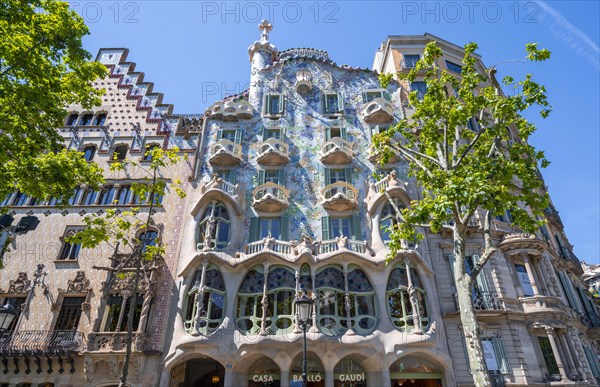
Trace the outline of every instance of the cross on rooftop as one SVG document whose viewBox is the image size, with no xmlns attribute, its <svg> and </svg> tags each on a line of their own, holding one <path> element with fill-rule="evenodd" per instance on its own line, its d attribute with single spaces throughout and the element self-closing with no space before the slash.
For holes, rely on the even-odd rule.
<svg viewBox="0 0 600 387">
<path fill-rule="evenodd" d="M 264 42 L 268 41 L 268 37 L 269 33 L 273 29 L 272 24 L 271 24 L 265 19 L 259 24 L 258 28 L 261 32 L 262 30 L 261 37 L 261 41 L 265 41 Z"/>
</svg>

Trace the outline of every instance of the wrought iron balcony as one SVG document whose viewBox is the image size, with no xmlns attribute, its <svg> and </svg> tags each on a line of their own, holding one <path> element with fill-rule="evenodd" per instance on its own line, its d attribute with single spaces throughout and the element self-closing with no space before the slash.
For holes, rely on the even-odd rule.
<svg viewBox="0 0 600 387">
<path fill-rule="evenodd" d="M 268 182 L 254 189 L 252 193 L 253 199 L 253 206 L 257 211 L 274 212 L 278 212 L 284 210 L 290 205 L 288 200 L 290 192 L 285 188 L 278 185 L 272 182 Z"/>
<path fill-rule="evenodd" d="M 323 145 L 320 152 L 320 159 L 322 163 L 329 164 L 346 164 L 352 161 L 353 155 L 352 147 L 352 143 L 339 137 L 334 137 Z"/>
<path fill-rule="evenodd" d="M 393 113 L 394 109 L 392 103 L 383 98 L 376 98 L 362 105 L 359 109 L 359 114 L 364 121 L 368 123 L 380 124 L 392 122 L 394 117 Z"/>
<path fill-rule="evenodd" d="M 85 348 L 85 336 L 82 332 L 76 331 L 55 330 L 53 331 L 26 331 L 8 332 L 0 333 L 0 354 L 5 355 L 17 355 L 21 356 L 30 355 L 65 355 L 80 352 Z"/>
<path fill-rule="evenodd" d="M 321 204 L 326 209 L 334 211 L 347 211 L 352 210 L 358 207 L 358 192 L 356 188 L 345 182 L 338 181 L 327 186 L 321 190 Z"/>
<path fill-rule="evenodd" d="M 379 165 L 382 158 L 383 157 L 380 152 L 375 150 L 373 145 L 370 145 L 367 151 L 367 158 L 372 164 Z M 397 151 L 392 149 L 392 154 L 385 164 L 388 164 L 395 163 L 401 160 L 401 156 L 400 155 Z"/>
<path fill-rule="evenodd" d="M 242 160 L 242 146 L 231 141 L 226 139 L 221 139 L 213 144 L 210 148 L 210 157 L 209 161 L 214 165 L 223 166 L 232 166 L 239 165 Z"/>
<path fill-rule="evenodd" d="M 127 340 L 127 332 L 94 332 L 89 334 L 89 338 L 87 348 L 87 352 L 123 352 L 126 350 Z M 140 352 L 144 350 L 147 337 L 147 334 L 143 332 L 134 332 L 132 339 L 132 350 Z"/>
<path fill-rule="evenodd" d="M 274 138 L 270 138 L 260 143 L 257 158 L 257 163 L 270 166 L 276 166 L 288 163 L 289 161 L 289 146 L 282 141 Z"/>
<path fill-rule="evenodd" d="M 499 298 L 497 292 L 493 291 L 486 291 L 474 290 L 472 293 L 472 299 L 473 305 L 475 310 L 484 311 L 490 311 L 494 310 L 498 311 L 503 310 L 502 303 Z M 454 298 L 456 309 L 459 310 L 459 303 L 458 298 L 456 294 L 454 294 Z"/>
</svg>

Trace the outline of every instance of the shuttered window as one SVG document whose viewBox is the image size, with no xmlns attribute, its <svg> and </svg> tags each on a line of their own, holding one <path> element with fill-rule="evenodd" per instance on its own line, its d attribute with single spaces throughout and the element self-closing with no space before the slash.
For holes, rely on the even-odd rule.
<svg viewBox="0 0 600 387">
<path fill-rule="evenodd" d="M 60 312 L 56 321 L 55 330 L 76 330 L 78 326 L 81 315 L 82 309 L 82 305 L 85 300 L 85 297 L 70 297 L 62 299 L 63 301 Z"/>
</svg>

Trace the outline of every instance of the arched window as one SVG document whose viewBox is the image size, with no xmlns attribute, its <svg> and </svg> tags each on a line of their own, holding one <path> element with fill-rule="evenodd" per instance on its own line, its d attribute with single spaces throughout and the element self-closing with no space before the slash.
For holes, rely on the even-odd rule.
<svg viewBox="0 0 600 387">
<path fill-rule="evenodd" d="M 140 241 L 142 246 L 141 249 L 142 254 L 146 251 L 146 247 L 149 246 L 155 246 L 157 242 L 158 234 L 158 232 L 154 230 L 149 230 L 142 233 L 138 237 Z"/>
<path fill-rule="evenodd" d="M 75 188 L 73 193 L 71 197 L 69 198 L 68 203 L 69 205 L 73 205 L 78 204 L 79 195 L 81 191 L 81 189 L 82 188 L 78 187 L 76 188 Z"/>
<path fill-rule="evenodd" d="M 101 205 L 108 205 L 112 204 L 116 189 L 112 186 L 107 186 L 102 189 L 100 193 L 100 197 L 98 203 Z"/>
<path fill-rule="evenodd" d="M 116 146 L 113 153 L 113 160 L 117 160 L 120 161 L 125 160 L 128 150 L 128 146 L 124 144 L 123 144 Z"/>
<path fill-rule="evenodd" d="M 129 185 L 125 185 L 120 187 L 116 196 L 115 197 L 115 204 L 119 204 L 121 205 L 128 204 L 130 199 L 131 193 L 130 187 Z"/>
<path fill-rule="evenodd" d="M 90 146 L 86 146 L 83 151 L 84 155 L 84 159 L 89 162 L 91 162 L 93 159 L 95 154 L 96 148 L 96 146 L 92 145 L 88 145 Z"/>
<path fill-rule="evenodd" d="M 265 328 L 269 334 L 280 334 L 290 332 L 294 324 L 294 304 L 296 284 L 295 274 L 291 269 L 283 267 L 277 267 L 269 271 L 267 282 L 267 314 L 265 317 Z"/>
<path fill-rule="evenodd" d="M 208 335 L 215 331 L 220 325 L 224 316 L 226 293 L 223 277 L 217 268 L 209 264 L 208 266 L 196 271 L 191 289 L 187 295 L 187 303 L 184 320 L 185 328 L 188 333 L 198 332 L 204 335 Z"/>
<path fill-rule="evenodd" d="M 377 322 L 376 317 L 374 289 L 364 271 L 354 265 L 350 265 L 346 277 L 340 268 L 329 266 L 316 274 L 316 283 L 318 302 L 317 315 L 317 324 L 322 333 L 329 335 L 338 335 L 343 333 L 348 329 L 352 329 L 359 334 L 367 334 L 373 331 Z"/>
<path fill-rule="evenodd" d="M 392 322 L 398 330 L 406 332 L 421 331 L 429 325 L 429 318 L 426 303 L 426 294 L 417 271 L 413 268 L 407 271 L 408 265 L 398 265 L 392 271 L 389 278 L 386 295 L 387 299 L 388 313 Z M 409 291 L 410 285 L 412 283 L 412 291 Z"/>
<path fill-rule="evenodd" d="M 66 122 L 67 127 L 68 126 L 72 126 L 76 124 L 78 118 L 78 114 L 70 114 Z"/>
<path fill-rule="evenodd" d="M 105 332 L 126 332 L 128 328 L 127 325 L 128 324 L 129 312 L 133 301 L 133 297 L 124 297 L 120 294 L 112 294 L 108 299 L 104 329 Z M 144 294 L 137 294 L 133 322 L 133 332 L 137 331 L 141 315 L 144 297 Z M 146 327 L 142 327 L 143 330 Z"/>
<path fill-rule="evenodd" d="M 98 196 L 98 192 L 93 189 L 90 188 L 86 190 L 85 191 L 82 197 L 81 204 L 82 205 L 94 205 L 97 197 Z"/>
<path fill-rule="evenodd" d="M 90 125 L 92 124 L 93 114 L 84 114 L 81 118 L 79 125 L 84 126 Z"/>
<path fill-rule="evenodd" d="M 153 157 L 152 155 L 152 151 L 157 148 L 158 148 L 158 145 L 156 144 L 148 144 L 150 145 L 146 145 L 144 154 L 142 158 L 143 161 L 152 161 Z"/>
<path fill-rule="evenodd" d="M 18 191 L 15 196 L 12 203 L 13 206 L 23 206 L 27 205 L 30 199 L 31 198 L 27 195 L 23 193 Z"/>
<path fill-rule="evenodd" d="M 263 295 L 264 285 L 264 275 L 262 271 L 262 267 L 257 267 L 247 273 L 239 289 L 237 303 L 236 324 L 238 328 L 243 334 L 254 335 L 260 331 L 263 312 L 261 303 Z"/>
<path fill-rule="evenodd" d="M 198 240 L 198 249 L 217 249 L 217 250 L 225 248 L 229 241 L 230 237 L 231 222 L 226 208 L 222 202 L 212 201 L 204 212 L 199 224 L 197 242 Z"/>
<path fill-rule="evenodd" d="M 94 121 L 94 125 L 101 126 L 105 123 L 107 115 L 106 113 L 102 113 L 97 115 Z"/>
<path fill-rule="evenodd" d="M 391 238 L 391 228 L 397 225 L 396 211 L 393 205 L 388 201 L 384 207 L 381 214 L 380 227 L 381 235 L 382 239 L 386 245 L 390 242 Z M 400 211 L 405 208 L 404 204 L 398 199 L 394 197 L 393 201 Z"/>
</svg>

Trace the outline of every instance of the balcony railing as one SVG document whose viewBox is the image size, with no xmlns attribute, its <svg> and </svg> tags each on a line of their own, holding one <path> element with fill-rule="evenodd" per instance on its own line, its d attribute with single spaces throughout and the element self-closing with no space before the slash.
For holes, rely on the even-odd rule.
<svg viewBox="0 0 600 387">
<path fill-rule="evenodd" d="M 245 254 L 249 255 L 254 254 L 260 252 L 264 250 L 269 250 L 283 254 L 292 254 L 292 244 L 287 241 L 278 240 L 274 238 L 265 238 L 259 241 L 251 242 L 245 245 Z"/>
<path fill-rule="evenodd" d="M 242 159 L 242 146 L 231 141 L 227 139 L 222 139 L 214 143 L 210 148 L 210 159 L 211 164 L 222 166 L 230 166 L 239 165 Z"/>
<path fill-rule="evenodd" d="M 319 254 L 327 254 L 335 252 L 345 248 L 349 250 L 357 253 L 364 254 L 367 252 L 366 242 L 362 241 L 353 240 L 345 238 L 336 238 L 336 239 L 324 241 L 320 244 L 319 249 Z"/>
<path fill-rule="evenodd" d="M 339 137 L 335 137 L 325 143 L 322 148 L 320 152 L 320 159 L 323 163 L 328 164 L 345 164 L 350 162 L 353 158 L 352 143 Z"/>
<path fill-rule="evenodd" d="M 270 138 L 260 143 L 257 158 L 257 162 L 264 165 L 275 166 L 284 164 L 289 162 L 289 146 L 280 140 L 274 138 Z"/>
<path fill-rule="evenodd" d="M 358 192 L 356 188 L 345 182 L 338 181 L 325 187 L 325 188 L 321 190 L 321 194 L 322 206 L 328 210 L 337 211 L 346 211 L 354 209 L 358 206 L 357 195 L 358 197 Z"/>
<path fill-rule="evenodd" d="M 82 351 L 85 347 L 85 336 L 82 332 L 76 331 L 55 330 L 53 331 L 26 331 L 8 332 L 0 333 L 0 354 L 23 355 L 31 354 L 32 355 L 56 355 L 76 353 Z"/>
<path fill-rule="evenodd" d="M 229 182 L 215 174 L 211 176 L 205 175 L 202 180 L 203 185 L 200 188 L 201 192 L 204 193 L 211 189 L 218 189 L 224 192 L 233 197 L 235 197 L 238 193 L 238 185 Z"/>
<path fill-rule="evenodd" d="M 359 114 L 364 121 L 368 123 L 380 124 L 387 123 L 393 121 L 394 115 L 394 108 L 392 103 L 383 98 L 376 98 L 362 105 L 359 110 Z"/>
<path fill-rule="evenodd" d="M 473 305 L 475 310 L 486 311 L 496 310 L 498 311 L 503 310 L 502 303 L 498 296 L 497 292 L 493 291 L 484 291 L 474 290 L 472 293 L 472 299 Z M 454 293 L 454 299 L 456 310 L 459 310 L 459 305 L 458 296 Z"/>
<path fill-rule="evenodd" d="M 106 352 L 125 351 L 127 343 L 127 332 L 94 332 L 89 334 L 89 337 L 87 349 L 88 352 Z M 147 335 L 143 332 L 134 332 L 132 339 L 132 349 L 139 352 L 143 351 L 146 341 Z"/>
<path fill-rule="evenodd" d="M 276 212 L 284 210 L 290 205 L 288 200 L 290 192 L 285 188 L 278 185 L 272 182 L 268 182 L 254 189 L 252 193 L 253 197 L 253 206 L 256 210 L 270 212 Z"/>
</svg>

